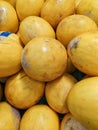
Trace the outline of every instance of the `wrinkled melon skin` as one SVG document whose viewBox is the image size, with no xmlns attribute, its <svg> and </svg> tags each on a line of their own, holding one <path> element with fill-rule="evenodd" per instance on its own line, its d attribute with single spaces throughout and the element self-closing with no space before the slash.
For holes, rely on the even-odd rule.
<svg viewBox="0 0 98 130">
<path fill-rule="evenodd" d="M 96 77 L 92 77 L 85 79 L 82 80 L 75 84 L 69 93 L 67 100 L 67 102 L 68 108 L 72 115 L 82 124 L 89 130 L 98 130 L 98 76 Z"/>
</svg>

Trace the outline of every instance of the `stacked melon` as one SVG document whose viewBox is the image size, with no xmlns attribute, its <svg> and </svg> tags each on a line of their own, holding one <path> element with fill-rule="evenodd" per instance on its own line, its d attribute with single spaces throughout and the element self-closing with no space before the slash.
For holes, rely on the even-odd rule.
<svg viewBox="0 0 98 130">
<path fill-rule="evenodd" d="M 98 63 L 98 12 L 97 8 L 98 2 L 97 0 L 52 0 L 1 0 L 0 3 L 0 130 L 73 130 L 98 130 Z"/>
</svg>

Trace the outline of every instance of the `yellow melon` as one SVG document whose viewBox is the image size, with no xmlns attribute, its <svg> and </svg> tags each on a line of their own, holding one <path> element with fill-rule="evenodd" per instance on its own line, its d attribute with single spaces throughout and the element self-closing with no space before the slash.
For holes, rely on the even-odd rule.
<svg viewBox="0 0 98 130">
<path fill-rule="evenodd" d="M 6 102 L 4 101 L 2 102 L 0 102 L 0 130 L 19 130 L 20 120 L 20 114 L 18 110 L 14 108 Z"/>
<path fill-rule="evenodd" d="M 0 32 L 0 77 L 6 77 L 16 73 L 21 69 L 21 59 L 22 49 L 23 49 L 21 45 L 20 44 L 19 42 L 18 44 L 17 36 L 15 37 L 14 38 L 15 34 L 12 39 L 12 36 L 9 36 L 13 33 L 7 32 Z"/>
<path fill-rule="evenodd" d="M 30 107 L 35 104 L 37 104 L 40 99 L 41 99 L 44 94 L 45 83 L 44 82 L 40 82 L 32 79 L 26 75 L 24 71 L 23 70 L 18 73 L 8 78 L 5 84 L 5 96 L 8 102 L 15 107 L 21 109 L 26 109 Z"/>
<path fill-rule="evenodd" d="M 67 100 L 67 103 L 69 110 L 75 118 L 89 130 L 98 130 L 98 121 L 97 123 L 98 119 L 98 77 L 96 76 L 97 77 L 92 77 L 84 79 L 75 84 L 69 93 Z"/>
<path fill-rule="evenodd" d="M 30 16 L 26 18 L 20 23 L 19 30 L 18 32 L 21 39 L 24 44 L 25 45 L 31 40 L 36 37 L 39 36 L 45 36 L 55 38 L 55 32 L 49 23 L 45 20 L 40 17 L 36 16 Z"/>
<path fill-rule="evenodd" d="M 20 123 L 20 130 L 59 130 L 59 118 L 57 114 L 58 113 L 56 113 L 50 108 L 46 105 L 35 105 L 33 106 L 26 111 L 23 116 Z"/>
<path fill-rule="evenodd" d="M 26 45 L 23 50 L 21 58 L 21 63 L 23 68 L 27 75 L 36 80 L 43 81 L 50 81 L 55 79 L 60 76 L 65 72 L 67 64 L 67 53 L 65 47 L 57 40 L 53 38 L 45 37 L 37 37 L 33 39 L 27 44 Z"/>
<path fill-rule="evenodd" d="M 16 32 L 18 29 L 19 24 L 17 15 L 15 10 L 13 6 L 9 3 L 5 1 L 1 0 L 0 1 L 0 31 L 7 31 Z"/>
<path fill-rule="evenodd" d="M 67 103 L 66 105 L 66 103 L 68 94 L 70 90 L 77 81 L 73 76 L 67 73 L 58 78 L 54 80 L 47 83 L 45 89 L 45 96 L 48 103 L 51 108 L 57 112 L 62 114 L 67 113 L 68 113 Z"/>
<path fill-rule="evenodd" d="M 56 34 L 57 38 L 61 43 L 62 41 L 62 43 L 66 48 L 67 46 L 72 39 L 78 35 L 83 33 L 86 32 L 91 31 L 98 30 L 98 28 L 96 24 L 93 20 L 86 16 L 82 15 L 74 14 L 76 15 L 72 15 L 65 18 L 61 21 L 57 27 Z"/>
<path fill-rule="evenodd" d="M 16 7 L 16 0 L 4 0 L 10 3 L 15 9 Z"/>
<path fill-rule="evenodd" d="M 98 0 L 81 0 L 77 6 L 76 9 L 75 9 L 77 14 L 80 14 L 85 15 L 89 17 L 95 21 L 98 26 L 98 7 L 97 9 L 98 5 Z"/>
<path fill-rule="evenodd" d="M 41 9 L 41 17 L 48 21 L 53 27 L 54 28 L 56 28 L 58 24 L 63 18 L 68 16 L 72 14 L 74 14 L 74 10 L 75 2 L 74 0 L 46 0 Z"/>
<path fill-rule="evenodd" d="M 29 16 L 34 15 L 35 17 L 35 15 L 39 16 L 40 14 L 41 8 L 44 2 L 44 0 L 17 0 L 16 3 L 16 9 L 18 16 L 21 22 L 24 18 L 25 18 Z"/>
<path fill-rule="evenodd" d="M 98 75 L 98 31 L 94 32 L 90 32 L 84 33 L 80 35 L 79 35 L 70 42 L 68 46 L 68 54 L 72 62 L 77 69 L 78 67 L 78 69 L 86 74 L 94 76 L 94 75 Z"/>
</svg>

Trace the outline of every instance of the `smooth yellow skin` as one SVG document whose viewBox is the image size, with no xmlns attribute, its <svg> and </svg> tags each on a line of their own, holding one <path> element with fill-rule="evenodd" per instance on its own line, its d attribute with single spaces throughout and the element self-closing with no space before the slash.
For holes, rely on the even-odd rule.
<svg viewBox="0 0 98 130">
<path fill-rule="evenodd" d="M 26 45 L 29 41 L 38 36 L 45 36 L 55 38 L 55 32 L 49 23 L 45 20 L 40 17 L 36 16 L 30 16 L 26 18 L 20 23 L 18 34 L 19 33 L 21 39 L 24 45 Z"/>
<path fill-rule="evenodd" d="M 92 130 L 98 130 L 98 78 L 97 76 L 95 77 L 87 78 L 78 82 L 79 83 L 76 83 L 69 93 L 67 102 L 69 110 L 76 119 L 84 125 L 87 129 Z"/>
<path fill-rule="evenodd" d="M 59 119 L 57 113 L 54 112 L 49 106 L 45 105 L 35 105 L 33 106 L 26 111 L 23 116 L 20 124 L 20 130 L 59 130 Z"/>
<path fill-rule="evenodd" d="M 21 22 L 24 18 L 25 18 L 32 15 L 39 16 L 40 14 L 41 8 L 44 2 L 44 0 L 17 0 L 16 3 L 16 9 L 18 16 Z"/>
<path fill-rule="evenodd" d="M 76 8 L 76 13 L 79 14 L 85 15 L 89 17 L 95 21 L 98 26 L 98 7 L 97 9 L 98 5 L 98 0 L 81 0 L 77 7 Z"/>
<path fill-rule="evenodd" d="M 92 31 L 96 30 L 94 31 L 98 30 L 98 28 L 96 24 L 93 20 L 88 17 L 83 15 L 75 14 L 76 15 L 72 15 L 65 18 L 61 21 L 57 27 L 56 34 L 58 40 L 61 41 L 64 46 L 67 47 L 70 41 L 75 37 L 80 34 L 81 34 L 85 32 Z"/>
<path fill-rule="evenodd" d="M 4 0 L 10 3 L 15 9 L 16 6 L 16 0 Z"/>
<path fill-rule="evenodd" d="M 18 40 L 14 41 L 16 40 L 8 37 L 10 37 L 10 35 L 7 37 L 0 37 L 1 41 L 0 39 L 0 77 L 4 77 L 11 76 L 13 74 L 17 73 L 21 68 L 21 61 L 20 63 L 21 59 L 21 56 L 23 48 L 22 47 L 17 41 Z"/>
<path fill-rule="evenodd" d="M 75 0 L 46 0 L 43 6 L 42 5 L 41 13 L 41 17 L 48 21 L 53 27 L 54 28 L 56 28 L 58 24 L 63 18 L 68 16 L 72 14 L 74 14 L 74 12 Z"/>
<path fill-rule="evenodd" d="M 18 18 L 15 10 L 13 6 L 9 3 L 5 1 L 1 0 L 0 3 L 0 31 L 7 31 L 16 32 L 18 29 L 18 24 L 19 26 L 18 19 Z"/>
<path fill-rule="evenodd" d="M 52 38 L 46 37 L 37 37 L 33 39 L 24 47 L 22 54 L 21 61 L 22 66 L 26 73 L 28 75 L 32 78 L 36 80 L 43 81 L 49 81 L 53 80 L 62 75 L 65 71 L 67 64 L 67 54 L 66 50 L 62 44 L 57 40 Z"/>
<path fill-rule="evenodd" d="M 72 62 L 77 69 L 78 67 L 78 69 L 86 74 L 96 76 L 94 75 L 98 75 L 98 31 L 96 32 L 88 32 L 80 35 L 75 38 L 69 43 L 68 48 L 68 54 Z"/>
<path fill-rule="evenodd" d="M 66 102 L 68 94 L 70 90 L 77 81 L 73 76 L 67 73 L 65 73 L 65 74 L 58 78 L 54 80 L 47 83 L 46 85 L 45 92 L 45 96 L 48 103 L 53 110 L 54 108 L 54 112 L 55 111 L 62 114 L 67 113 L 68 113 L 69 110 L 68 110 Z"/>
<path fill-rule="evenodd" d="M 19 130 L 20 119 L 20 115 L 18 111 L 19 110 L 14 109 L 16 108 L 13 109 L 11 105 L 10 106 L 7 102 L 3 101 L 5 102 L 0 102 L 0 130 Z"/>
<path fill-rule="evenodd" d="M 75 0 L 75 9 L 77 7 L 81 0 Z"/>
<path fill-rule="evenodd" d="M 60 128 L 60 130 L 88 130 L 85 128 L 84 127 L 81 123 L 80 125 L 80 122 L 77 122 L 79 121 L 75 119 L 71 113 L 67 113 L 67 115 L 66 113 L 61 121 Z"/>
<path fill-rule="evenodd" d="M 22 109 L 26 109 L 30 107 L 35 104 L 40 100 L 44 93 L 45 84 L 44 82 L 40 82 L 32 79 L 27 76 L 23 70 L 21 71 L 15 75 L 10 77 L 10 78 L 7 79 L 5 86 L 5 94 L 7 101 L 15 107 L 18 108 Z"/>
</svg>

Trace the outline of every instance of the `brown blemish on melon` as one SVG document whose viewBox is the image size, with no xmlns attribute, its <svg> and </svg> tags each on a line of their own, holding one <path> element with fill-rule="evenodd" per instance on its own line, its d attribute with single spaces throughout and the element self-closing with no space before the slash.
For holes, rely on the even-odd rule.
<svg viewBox="0 0 98 130">
<path fill-rule="evenodd" d="M 68 49 L 69 47 L 71 54 L 73 49 L 77 49 L 78 48 L 78 44 L 80 40 L 80 38 L 75 38 L 73 39 L 69 42 L 68 47 Z"/>
</svg>

